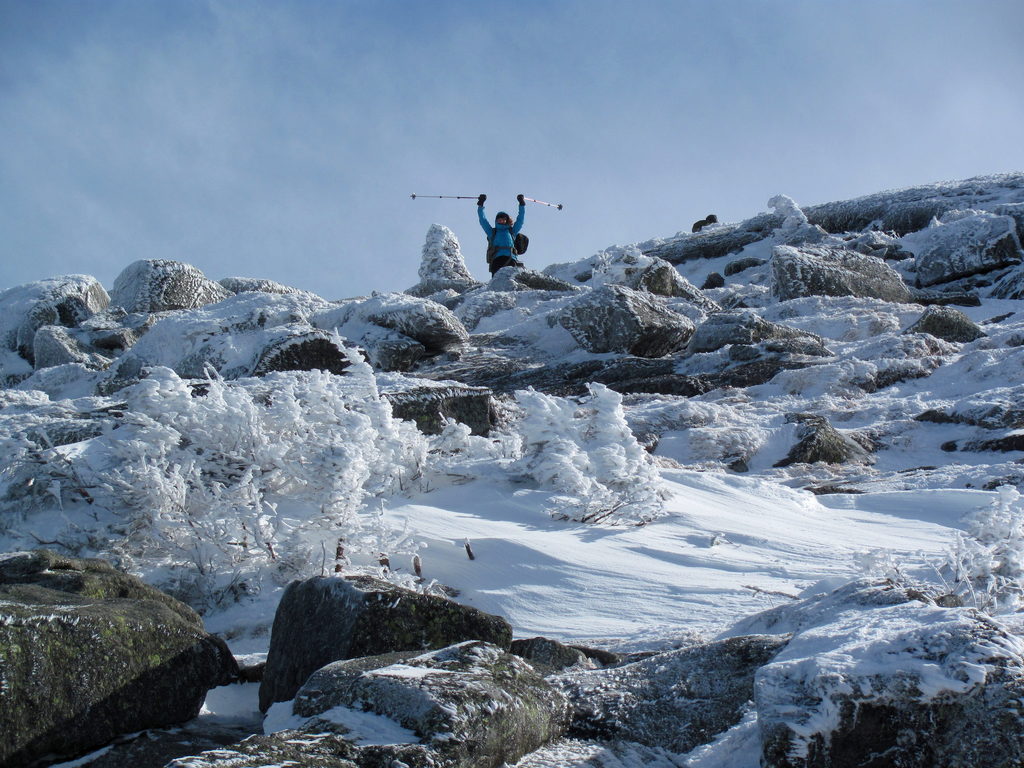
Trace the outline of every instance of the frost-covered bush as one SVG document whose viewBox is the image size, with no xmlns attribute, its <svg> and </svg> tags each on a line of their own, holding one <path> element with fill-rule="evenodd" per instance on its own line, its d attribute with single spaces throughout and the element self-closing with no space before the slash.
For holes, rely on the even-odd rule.
<svg viewBox="0 0 1024 768">
<path fill-rule="evenodd" d="M 316 573 L 327 559 L 333 567 L 338 539 L 343 539 L 346 556 L 363 552 L 400 554 L 412 544 L 385 531 L 370 499 L 408 489 L 421 472 L 428 448 L 427 440 L 412 423 L 393 420 L 389 403 L 379 395 L 372 369 L 352 352 L 347 376 L 315 372 L 274 373 L 262 379 L 189 381 L 166 368 L 151 368 L 148 378 L 121 392 L 123 413 L 115 428 L 91 439 L 45 450 L 33 449 L 22 432 L 5 435 L 4 448 L 20 452 L 22 473 L 7 479 L 0 514 L 7 516 L 26 505 L 11 486 L 28 484 L 45 490 L 35 496 L 36 507 L 90 502 L 92 509 L 111 512 L 108 544 L 93 526 L 87 540 L 70 528 L 58 533 L 58 542 L 153 566 L 165 566 L 168 581 L 197 575 L 199 592 L 209 594 L 233 577 L 269 575 L 286 579 Z"/>
<path fill-rule="evenodd" d="M 1012 486 L 1003 486 L 997 489 L 998 496 L 990 504 L 975 511 L 967 520 L 967 532 L 958 535 L 955 547 L 940 570 L 953 592 L 962 596 L 966 602 L 990 613 L 1011 613 L 1024 606 L 1024 497 Z"/>
<path fill-rule="evenodd" d="M 584 522 L 641 525 L 661 516 L 667 492 L 650 457 L 639 444 L 626 423 L 621 395 L 600 384 L 588 384 L 590 395 L 582 403 L 529 390 L 516 392 L 516 400 L 525 413 L 517 426 L 523 445 L 523 454 L 512 466 L 512 470 L 531 478 L 544 488 L 555 492 L 549 512 L 556 517 Z"/>
</svg>

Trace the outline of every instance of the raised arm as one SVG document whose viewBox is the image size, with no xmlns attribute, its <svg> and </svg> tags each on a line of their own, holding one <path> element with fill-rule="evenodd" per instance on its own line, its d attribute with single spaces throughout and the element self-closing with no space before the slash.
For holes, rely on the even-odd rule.
<svg viewBox="0 0 1024 768">
<path fill-rule="evenodd" d="M 493 229 L 488 222 L 483 205 L 478 205 L 478 218 L 481 226 L 489 239 L 493 235 Z"/>
<path fill-rule="evenodd" d="M 525 202 L 522 201 L 522 195 L 519 195 L 519 203 L 518 214 L 511 230 L 513 236 L 519 233 L 524 223 L 525 211 Z"/>
</svg>

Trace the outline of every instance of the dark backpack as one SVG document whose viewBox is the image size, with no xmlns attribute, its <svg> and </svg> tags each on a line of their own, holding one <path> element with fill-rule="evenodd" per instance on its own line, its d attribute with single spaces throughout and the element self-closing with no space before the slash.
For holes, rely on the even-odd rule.
<svg viewBox="0 0 1024 768">
<path fill-rule="evenodd" d="M 514 257 L 525 253 L 529 244 L 529 238 L 521 232 L 514 237 L 511 255 Z M 488 242 L 488 248 L 486 254 L 486 260 L 489 265 L 492 262 L 496 254 L 499 247 L 494 244 L 494 238 L 497 232 L 497 227 L 494 227 Z"/>
</svg>

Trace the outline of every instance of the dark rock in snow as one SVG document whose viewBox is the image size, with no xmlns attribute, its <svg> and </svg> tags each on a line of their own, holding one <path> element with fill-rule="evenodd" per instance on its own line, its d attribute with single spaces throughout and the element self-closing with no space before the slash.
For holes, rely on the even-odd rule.
<svg viewBox="0 0 1024 768">
<path fill-rule="evenodd" d="M 90 368 L 99 369 L 105 368 L 111 362 L 111 358 L 99 354 L 87 348 L 75 333 L 61 326 L 47 325 L 37 330 L 33 343 L 33 352 L 34 366 L 36 370 L 72 363 L 80 363 Z"/>
<path fill-rule="evenodd" d="M 186 721 L 197 715 L 208 689 L 234 679 L 238 669 L 224 642 L 205 632 L 198 616 L 185 605 L 100 561 L 69 558 L 45 551 L 15 553 L 0 558 L 0 664 L 5 682 L 0 688 L 0 715 L 5 738 L 0 741 L 0 761 L 6 766 L 26 766 L 47 755 L 76 755 L 97 747 L 120 734 Z"/>
<path fill-rule="evenodd" d="M 496 271 L 487 287 L 487 291 L 506 292 L 537 291 L 546 291 L 574 293 L 580 291 L 579 287 L 558 278 L 527 268 L 506 267 Z"/>
<path fill-rule="evenodd" d="M 544 637 L 513 640 L 510 647 L 510 652 L 526 660 L 539 672 L 545 676 L 572 667 L 588 668 L 593 665 L 589 662 L 589 658 L 578 648 L 572 647 Z"/>
<path fill-rule="evenodd" d="M 281 334 L 272 336 L 260 352 L 251 370 L 251 375 L 260 376 L 279 371 L 304 371 L 321 370 L 336 374 L 343 374 L 351 364 L 344 347 L 340 345 L 336 337 L 322 330 L 311 328 L 292 328 Z"/>
<path fill-rule="evenodd" d="M 724 287 L 725 283 L 724 277 L 720 273 L 712 271 L 707 276 L 701 288 L 703 290 L 707 290 Z"/>
<path fill-rule="evenodd" d="M 730 262 L 724 267 L 724 276 L 732 276 L 740 273 L 748 269 L 766 264 L 767 260 L 754 257 L 748 257 Z"/>
<path fill-rule="evenodd" d="M 658 257 L 672 264 L 677 264 L 696 259 L 711 259 L 738 252 L 748 245 L 768 237 L 773 231 L 783 223 L 783 216 L 765 213 L 737 224 L 726 224 L 703 230 L 697 233 L 683 235 L 651 245 L 643 250 L 644 255 Z"/>
<path fill-rule="evenodd" d="M 693 334 L 694 325 L 688 318 L 670 310 L 648 294 L 617 285 L 605 285 L 576 299 L 561 311 L 553 320 L 567 329 L 583 348 L 594 353 L 617 352 L 646 357 L 660 357 L 681 349 Z"/>
<path fill-rule="evenodd" d="M 978 294 L 970 291 L 931 291 L 911 288 L 911 300 L 915 303 L 927 306 L 946 306 L 950 305 L 967 306 L 981 306 L 981 300 Z"/>
<path fill-rule="evenodd" d="M 751 311 L 734 310 L 717 313 L 711 316 L 697 327 L 687 346 L 686 352 L 690 354 L 712 352 L 728 345 L 750 345 L 768 341 L 799 341 L 807 343 L 800 347 L 801 353 L 822 356 L 828 356 L 833 354 L 825 348 L 823 339 L 818 335 L 768 321 Z"/>
<path fill-rule="evenodd" d="M 403 654 L 336 662 L 315 671 L 295 696 L 293 712 L 304 717 L 314 717 L 340 706 L 381 714 L 413 732 L 436 760 L 436 765 L 493 768 L 515 761 L 564 733 L 570 711 L 566 697 L 546 682 L 528 663 L 496 646 L 482 642 L 467 642 L 416 656 Z"/>
<path fill-rule="evenodd" d="M 1006 216 L 997 216 L 990 214 L 978 214 L 931 226 L 903 238 L 903 246 L 915 254 L 916 278 L 918 286 L 925 287 L 991 271 L 998 268 L 1019 263 L 1024 258 L 1013 218 Z"/>
<path fill-rule="evenodd" d="M 396 392 L 383 391 L 382 395 L 391 403 L 395 417 L 416 422 L 417 427 L 426 434 L 438 434 L 443 430 L 446 420 L 450 419 L 467 425 L 474 435 L 488 435 L 493 419 L 493 409 L 490 389 L 480 387 L 472 387 L 452 382 L 445 386 L 419 387 L 408 391 Z"/>
<path fill-rule="evenodd" d="M 789 452 L 785 458 L 776 463 L 774 467 L 784 467 L 795 463 L 860 464 L 873 463 L 873 459 L 863 445 L 839 433 L 824 417 L 811 414 L 791 414 L 786 420 L 798 424 L 796 434 L 798 441 Z"/>
<path fill-rule="evenodd" d="M 318 578 L 294 582 L 286 589 L 276 612 L 264 677 L 260 690 L 260 707 L 264 712 L 273 702 L 290 700 L 312 672 L 333 661 L 396 651 L 437 649 L 465 640 L 483 640 L 507 649 L 511 641 L 511 629 L 506 620 L 437 596 L 415 593 L 366 576 L 347 578 Z"/>
<path fill-rule="evenodd" d="M 111 303 L 122 307 L 129 312 L 159 312 L 168 310 L 191 309 L 218 302 L 232 295 L 230 291 L 206 277 L 197 267 L 181 262 L 162 259 L 136 261 L 123 270 L 116 279 L 110 297 Z"/>
<path fill-rule="evenodd" d="M 950 307 L 940 306 L 929 306 L 921 317 L 904 332 L 907 333 L 926 333 L 949 342 L 962 343 L 974 341 L 987 335 L 981 328 L 960 311 Z"/>
<path fill-rule="evenodd" d="M 904 303 L 911 300 L 910 292 L 898 273 L 880 259 L 833 246 L 801 246 L 803 247 L 777 246 L 773 249 L 773 294 L 781 300 L 819 295 L 830 296 L 852 296 Z"/>
<path fill-rule="evenodd" d="M 633 741 L 678 752 L 686 752 L 711 740 L 738 722 L 753 695 L 755 671 L 774 657 L 789 639 L 785 636 L 756 635 L 729 639 L 660 654 L 612 669 L 567 673 L 549 679 L 569 696 L 573 712 L 569 735 L 587 738 Z"/>
</svg>

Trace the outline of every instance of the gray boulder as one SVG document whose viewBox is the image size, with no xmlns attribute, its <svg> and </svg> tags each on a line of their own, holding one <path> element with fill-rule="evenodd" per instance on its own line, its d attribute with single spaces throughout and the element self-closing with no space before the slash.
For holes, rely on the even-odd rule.
<svg viewBox="0 0 1024 768">
<path fill-rule="evenodd" d="M 400 334 L 421 344 L 428 355 L 436 355 L 461 349 L 468 342 L 469 334 L 457 317 L 446 307 L 433 301 L 401 293 L 381 293 L 369 298 L 348 302 L 340 307 L 316 313 L 311 319 L 312 324 L 329 331 L 337 329 L 344 336 L 357 343 L 371 346 L 380 334 L 373 329 L 367 329 L 367 323 Z"/>
<path fill-rule="evenodd" d="M 927 308 L 920 318 L 903 332 L 908 334 L 917 333 L 927 333 L 940 339 L 951 342 L 962 343 L 974 341 L 987 335 L 981 328 L 967 317 L 963 312 L 948 306 L 941 306 L 935 305 Z"/>
<path fill-rule="evenodd" d="M 910 291 L 899 274 L 880 259 L 838 247 L 823 245 L 798 247 L 775 246 L 772 257 L 773 293 L 780 301 L 809 296 L 852 296 L 904 303 L 911 300 Z"/>
<path fill-rule="evenodd" d="M 487 291 L 500 292 L 544 291 L 560 293 L 571 293 L 580 291 L 579 287 L 559 278 L 527 268 L 506 267 L 496 271 L 487 287 Z"/>
<path fill-rule="evenodd" d="M 72 363 L 80 363 L 90 368 L 99 369 L 105 368 L 111 362 L 111 358 L 101 355 L 87 347 L 75 333 L 62 326 L 47 325 L 37 330 L 33 342 L 33 352 L 34 366 L 36 370 Z"/>
<path fill-rule="evenodd" d="M 732 261 L 726 264 L 724 271 L 724 276 L 732 276 L 749 269 L 763 265 L 768 262 L 764 259 L 753 257 L 748 257 Z"/>
<path fill-rule="evenodd" d="M 667 308 L 650 294 L 615 285 L 604 285 L 577 298 L 555 315 L 550 322 L 556 322 L 566 329 L 583 348 L 594 353 L 618 352 L 644 357 L 659 357 L 677 351 L 683 347 L 694 332 L 694 324 L 686 317 Z"/>
<path fill-rule="evenodd" d="M 808 343 L 808 349 L 813 349 L 823 357 L 831 354 L 824 346 L 824 340 L 818 335 L 766 320 L 754 312 L 747 310 L 733 310 L 718 313 L 709 317 L 697 327 L 687 346 L 687 352 L 691 354 L 712 352 L 728 345 L 752 345 L 770 341 L 785 341 L 798 340 Z"/>
<path fill-rule="evenodd" d="M 587 669 L 595 666 L 588 656 L 579 648 L 565 645 L 556 641 L 543 637 L 513 640 L 510 647 L 510 652 L 526 660 L 541 674 L 548 675 L 573 667 Z"/>
<path fill-rule="evenodd" d="M 757 671 L 754 697 L 762 746 L 761 765 L 776 768 L 831 768 L 835 766 L 899 766 L 903 768 L 933 768 L 937 766 L 986 766 L 1008 768 L 1024 763 L 1024 732 L 1018 726 L 1018 708 L 1024 689 L 1024 664 L 1018 649 L 1021 642 L 998 623 L 970 609 L 947 609 L 919 592 L 912 601 L 905 590 L 859 584 L 842 602 L 833 596 L 810 599 L 789 607 L 791 617 L 803 616 L 804 625 L 777 657 Z"/>
<path fill-rule="evenodd" d="M 26 766 L 46 756 L 76 755 L 98 747 L 120 734 L 186 721 L 197 715 L 208 689 L 233 680 L 238 669 L 224 642 L 205 632 L 198 616 L 185 605 L 102 562 L 69 558 L 45 551 L 15 553 L 0 557 L 0 663 L 5 681 L 0 688 L 0 722 L 4 722 L 4 739 L 0 740 L 0 763 L 6 766 Z"/>
<path fill-rule="evenodd" d="M 490 389 L 480 387 L 472 387 L 453 382 L 446 385 L 417 387 L 401 391 L 389 391 L 382 389 L 381 394 L 391 404 L 395 418 L 413 421 L 424 434 L 440 434 L 448 419 L 466 424 L 474 435 L 488 435 L 493 418 L 493 408 Z"/>
<path fill-rule="evenodd" d="M 144 312 L 148 313 L 182 309 L 191 309 L 218 302 L 233 295 L 229 290 L 209 279 L 196 267 L 182 262 L 162 259 L 136 261 L 124 269 L 116 278 L 110 297 L 111 303 L 122 307 L 129 312 Z"/>
<path fill-rule="evenodd" d="M 797 424 L 796 435 L 798 441 L 790 450 L 786 457 L 775 464 L 774 467 L 785 467 L 796 463 L 857 464 L 869 464 L 874 462 L 874 458 L 864 446 L 839 432 L 822 416 L 811 414 L 791 414 L 786 417 L 788 422 Z"/>
<path fill-rule="evenodd" d="M 233 294 L 248 292 L 270 293 L 277 294 L 293 294 L 315 296 L 310 292 L 288 286 L 269 279 L 238 277 L 227 277 L 218 281 L 221 286 Z"/>
<path fill-rule="evenodd" d="M 982 213 L 957 219 L 944 224 L 938 223 L 902 238 L 902 246 L 915 255 L 916 279 L 918 287 L 926 287 L 982 273 L 1021 262 L 1024 257 L 1012 217 Z"/>
<path fill-rule="evenodd" d="M 672 264 L 677 264 L 697 259 L 712 259 L 741 251 L 746 246 L 770 236 L 774 230 L 783 223 L 784 216 L 765 213 L 737 224 L 724 224 L 711 228 L 706 228 L 697 233 L 687 234 L 641 246 L 644 255 L 660 258 Z"/>
<path fill-rule="evenodd" d="M 457 768 L 493 768 L 512 763 L 565 732 L 569 711 L 567 698 L 546 682 L 528 663 L 496 646 L 482 642 L 466 642 L 420 655 L 398 654 L 331 663 L 313 673 L 298 692 L 293 705 L 294 714 L 313 719 L 339 707 L 382 714 L 412 732 L 438 766 Z"/>
<path fill-rule="evenodd" d="M 511 629 L 506 620 L 437 596 L 417 593 L 368 577 L 318 578 L 294 582 L 286 589 L 276 612 L 264 676 L 260 689 L 260 707 L 264 712 L 274 702 L 290 700 L 312 672 L 333 661 L 398 651 L 418 651 L 441 648 L 465 640 L 483 640 L 507 649 L 511 641 Z"/>
<path fill-rule="evenodd" d="M 38 329 L 51 325 L 73 328 L 93 315 L 106 309 L 110 300 L 104 288 L 93 277 L 84 275 L 68 275 L 18 286 L 0 292 L 0 346 L 17 352 L 26 360 L 34 364 L 34 339 Z"/>
<path fill-rule="evenodd" d="M 304 371 L 321 370 L 336 374 L 343 374 L 350 364 L 346 349 L 335 336 L 319 329 L 299 326 L 286 326 L 269 333 L 251 368 L 250 375 L 260 376 L 279 371 Z"/>
<path fill-rule="evenodd" d="M 756 635 L 732 638 L 661 654 L 611 669 L 569 673 L 548 678 L 567 694 L 572 705 L 571 735 L 576 737 L 632 741 L 677 752 L 688 752 L 738 723 L 753 695 L 755 671 L 774 657 L 788 640 L 787 636 Z"/>
<path fill-rule="evenodd" d="M 426 347 L 419 342 L 403 334 L 383 328 L 371 327 L 359 337 L 360 346 L 365 350 L 366 356 L 373 367 L 383 371 L 410 371 L 428 355 Z"/>
</svg>

